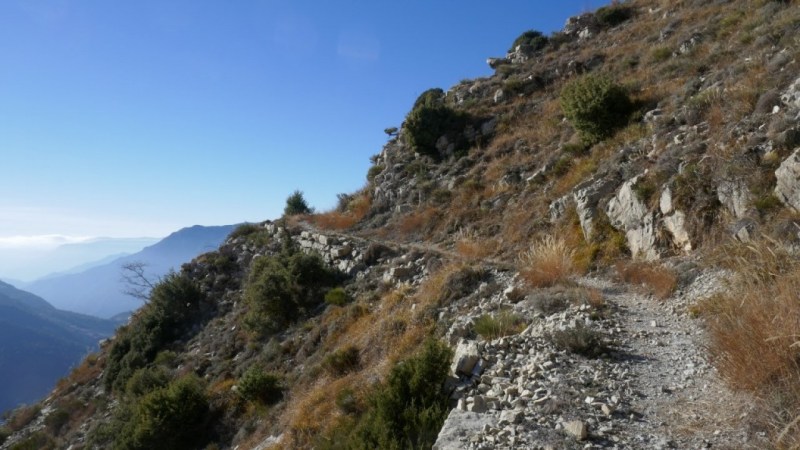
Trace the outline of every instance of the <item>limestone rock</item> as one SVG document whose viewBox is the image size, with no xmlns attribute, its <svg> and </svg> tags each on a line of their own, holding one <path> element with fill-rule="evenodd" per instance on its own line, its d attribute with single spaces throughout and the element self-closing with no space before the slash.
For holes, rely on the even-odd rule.
<svg viewBox="0 0 800 450">
<path fill-rule="evenodd" d="M 720 202 L 737 218 L 745 217 L 751 198 L 750 192 L 745 184 L 740 181 L 724 181 L 717 187 L 717 195 Z"/>
<path fill-rule="evenodd" d="M 596 215 L 596 209 L 599 201 L 611 193 L 616 187 L 618 183 L 615 178 L 607 177 L 601 177 L 597 179 L 591 179 L 581 184 L 576 187 L 573 196 L 576 205 L 576 209 L 581 225 L 584 236 L 587 240 L 591 239 L 593 231 L 593 221 Z"/>
<path fill-rule="evenodd" d="M 473 435 L 480 433 L 486 425 L 491 425 L 495 419 L 490 415 L 464 411 L 457 409 L 450 410 L 450 412 L 432 448 L 434 450 L 462 450 L 464 446 L 460 439 L 468 439 Z"/>
<path fill-rule="evenodd" d="M 800 77 L 793 82 L 781 96 L 781 101 L 787 106 L 796 109 L 800 109 Z"/>
<path fill-rule="evenodd" d="M 475 341 L 468 341 L 464 339 L 460 339 L 455 351 L 451 368 L 451 373 L 457 376 L 463 375 L 470 376 L 474 367 L 480 358 L 480 353 Z"/>
<path fill-rule="evenodd" d="M 786 205 L 796 210 L 800 210 L 800 149 L 797 149 L 785 160 L 781 164 L 775 173 L 777 181 L 775 189 L 775 195 Z"/>
<path fill-rule="evenodd" d="M 625 182 L 614 197 L 609 201 L 606 211 L 613 226 L 625 233 L 630 251 L 635 256 L 650 260 L 659 259 L 659 252 L 656 246 L 656 226 L 654 214 L 648 211 L 647 207 L 637 196 L 633 188 L 643 175 L 639 175 Z"/>
<path fill-rule="evenodd" d="M 564 428 L 566 432 L 574 437 L 579 440 L 585 440 L 588 436 L 588 427 L 583 421 L 578 420 L 564 423 Z"/>
</svg>

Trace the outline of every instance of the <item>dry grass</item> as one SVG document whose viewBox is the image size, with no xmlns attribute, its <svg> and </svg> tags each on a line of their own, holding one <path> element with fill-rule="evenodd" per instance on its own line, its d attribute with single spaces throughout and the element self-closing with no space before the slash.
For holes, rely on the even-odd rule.
<svg viewBox="0 0 800 450">
<path fill-rule="evenodd" d="M 417 233 L 421 233 L 426 230 L 430 229 L 435 226 L 435 222 L 438 216 L 438 209 L 430 206 L 423 209 L 414 211 L 400 219 L 399 223 L 397 225 L 397 229 L 401 234 L 406 235 Z"/>
<path fill-rule="evenodd" d="M 655 263 L 635 262 L 617 262 L 616 269 L 618 275 L 621 280 L 627 283 L 644 286 L 651 294 L 658 298 L 663 300 L 669 298 L 674 292 L 678 283 L 678 276 L 671 270 Z"/>
<path fill-rule="evenodd" d="M 732 387 L 752 393 L 764 403 L 766 410 L 760 415 L 773 431 L 776 448 L 798 448 L 800 444 L 800 421 L 796 418 L 800 409 L 800 309 L 800 263 L 772 242 L 764 241 L 754 245 L 735 244 L 725 248 L 728 265 L 736 269 L 737 274 L 728 290 L 703 302 L 700 309 L 706 319 L 710 333 L 710 352 L 719 373 Z"/>
<path fill-rule="evenodd" d="M 346 211 L 342 211 L 334 210 L 312 216 L 311 220 L 313 224 L 321 229 L 328 230 L 343 230 L 351 227 L 363 219 L 369 212 L 371 205 L 371 198 L 368 193 L 364 193 L 355 197 L 348 205 Z"/>
<path fill-rule="evenodd" d="M 521 265 L 520 276 L 526 283 L 533 287 L 549 287 L 566 280 L 577 271 L 573 262 L 575 250 L 569 247 L 564 239 L 547 235 L 532 245 L 529 250 L 520 255 L 519 261 Z"/>
<path fill-rule="evenodd" d="M 498 247 L 496 240 L 487 238 L 483 238 L 474 232 L 469 232 L 462 229 L 455 235 L 455 251 L 467 260 L 479 260 L 487 258 L 494 254 Z"/>
</svg>

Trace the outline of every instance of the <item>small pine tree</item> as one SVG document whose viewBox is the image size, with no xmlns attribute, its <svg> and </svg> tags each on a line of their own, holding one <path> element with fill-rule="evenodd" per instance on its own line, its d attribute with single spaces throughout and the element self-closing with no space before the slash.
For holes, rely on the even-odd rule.
<svg viewBox="0 0 800 450">
<path fill-rule="evenodd" d="M 304 197 L 303 192 L 299 190 L 295 190 L 286 200 L 286 205 L 284 211 L 284 215 L 288 216 L 292 215 L 305 214 L 309 214 L 313 212 L 313 209 L 309 207 L 307 202 Z"/>
</svg>

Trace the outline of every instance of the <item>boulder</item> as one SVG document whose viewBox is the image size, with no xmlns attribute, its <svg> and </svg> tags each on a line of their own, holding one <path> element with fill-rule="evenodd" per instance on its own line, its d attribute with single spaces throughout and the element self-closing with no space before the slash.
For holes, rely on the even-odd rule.
<svg viewBox="0 0 800 450">
<path fill-rule="evenodd" d="M 593 231 L 593 221 L 596 215 L 596 209 L 599 201 L 613 192 L 618 183 L 616 179 L 612 177 L 601 177 L 596 179 L 591 179 L 577 186 L 573 194 L 577 212 L 584 236 L 588 242 L 591 239 Z"/>
<path fill-rule="evenodd" d="M 475 341 L 469 341 L 464 339 L 460 339 L 456 347 L 450 372 L 456 376 L 471 376 L 474 368 L 480 359 L 480 353 Z"/>
<path fill-rule="evenodd" d="M 793 82 L 781 96 L 782 103 L 789 107 L 796 109 L 800 109 L 800 77 Z"/>
<path fill-rule="evenodd" d="M 564 423 L 564 428 L 567 433 L 575 437 L 576 439 L 581 441 L 586 439 L 588 436 L 588 427 L 583 421 L 577 420 L 576 421 L 572 421 Z"/>
<path fill-rule="evenodd" d="M 796 210 L 800 211 L 800 149 L 796 149 L 787 159 L 783 161 L 775 173 L 777 182 L 774 192 L 777 197 L 786 205 Z"/>
<path fill-rule="evenodd" d="M 640 257 L 647 260 L 654 260 L 659 258 L 659 252 L 656 246 L 656 223 L 654 215 L 637 196 L 633 188 L 644 174 L 635 177 L 625 182 L 614 197 L 609 201 L 606 211 L 612 225 L 625 233 L 630 251 L 636 257 Z"/>
<path fill-rule="evenodd" d="M 737 180 L 738 181 L 724 181 L 720 183 L 717 189 L 718 200 L 737 218 L 745 217 L 751 198 L 750 192 L 745 183 Z"/>
</svg>

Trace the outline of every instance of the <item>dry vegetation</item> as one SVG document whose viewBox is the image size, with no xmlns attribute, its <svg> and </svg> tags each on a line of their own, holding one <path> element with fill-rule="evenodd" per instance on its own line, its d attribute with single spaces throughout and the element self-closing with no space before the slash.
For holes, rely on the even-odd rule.
<svg viewBox="0 0 800 450">
<path fill-rule="evenodd" d="M 567 280 L 577 272 L 573 260 L 576 252 L 566 244 L 566 240 L 547 235 L 532 245 L 529 250 L 520 255 L 520 277 L 528 284 L 533 287 L 549 287 Z"/>
<path fill-rule="evenodd" d="M 656 263 L 636 262 L 627 262 L 621 261 L 616 264 L 616 270 L 620 280 L 631 284 L 640 285 L 653 295 L 662 300 L 669 298 L 674 292 L 678 283 L 678 277 L 672 270 Z"/>
<path fill-rule="evenodd" d="M 702 303 L 699 308 L 710 330 L 711 342 L 709 350 L 721 376 L 735 388 L 750 392 L 760 399 L 763 410 L 759 418 L 772 428 L 778 448 L 798 448 L 800 444 L 800 364 L 800 297 L 800 262 L 773 242 L 764 241 L 751 245 L 740 244 L 728 246 L 723 253 L 721 262 L 737 272 L 728 289 Z"/>
</svg>

